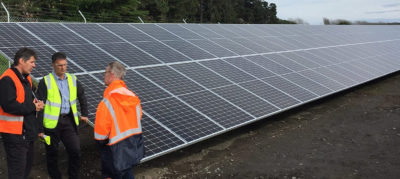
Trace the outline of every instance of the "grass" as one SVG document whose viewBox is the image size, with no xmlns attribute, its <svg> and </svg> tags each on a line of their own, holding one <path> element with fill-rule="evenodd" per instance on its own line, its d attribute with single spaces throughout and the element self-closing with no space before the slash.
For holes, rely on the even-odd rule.
<svg viewBox="0 0 400 179">
<path fill-rule="evenodd" d="M 0 54 L 0 75 L 3 74 L 4 71 L 8 69 L 9 65 L 9 62 L 7 58 Z"/>
</svg>

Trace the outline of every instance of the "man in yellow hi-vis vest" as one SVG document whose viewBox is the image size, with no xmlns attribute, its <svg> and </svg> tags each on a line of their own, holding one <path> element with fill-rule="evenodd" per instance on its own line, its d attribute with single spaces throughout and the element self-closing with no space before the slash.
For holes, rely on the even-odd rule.
<svg viewBox="0 0 400 179">
<path fill-rule="evenodd" d="M 45 144 L 48 174 L 52 178 L 62 178 L 61 172 L 59 171 L 58 164 L 58 145 L 60 141 L 62 141 L 68 153 L 68 170 L 69 178 L 79 178 L 80 158 L 80 144 L 77 129 L 80 120 L 87 122 L 88 118 L 87 102 L 84 94 L 84 90 L 75 75 L 67 73 L 67 58 L 65 54 L 61 52 L 56 52 L 52 57 L 52 62 L 53 72 L 43 77 L 38 86 L 38 98 L 44 101 L 45 106 L 43 112 L 39 113 L 38 118 L 43 123 L 39 135 L 43 136 L 44 134 L 50 137 L 50 145 Z M 81 117 L 78 116 L 77 104 L 77 100 L 79 100 L 81 111 Z"/>
</svg>

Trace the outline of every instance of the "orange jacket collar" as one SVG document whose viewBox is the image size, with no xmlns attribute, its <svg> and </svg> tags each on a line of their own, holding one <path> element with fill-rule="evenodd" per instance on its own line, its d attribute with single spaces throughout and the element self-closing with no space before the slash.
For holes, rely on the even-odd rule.
<svg viewBox="0 0 400 179">
<path fill-rule="evenodd" d="M 110 95 L 110 92 L 114 90 L 115 89 L 120 88 L 122 87 L 127 88 L 127 87 L 124 81 L 120 80 L 115 80 L 117 81 L 113 81 L 105 90 L 103 96 L 104 98 Z"/>
</svg>

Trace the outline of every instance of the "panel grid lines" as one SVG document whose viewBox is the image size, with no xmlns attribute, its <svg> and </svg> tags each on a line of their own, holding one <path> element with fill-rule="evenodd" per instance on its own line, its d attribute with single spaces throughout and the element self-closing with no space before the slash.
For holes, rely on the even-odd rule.
<svg viewBox="0 0 400 179">
<path fill-rule="evenodd" d="M 103 83 L 105 66 L 112 61 L 119 61 L 128 69 L 124 78 L 126 84 L 141 100 L 143 111 L 143 133 L 146 151 L 146 160 L 153 158 L 273 114 L 292 108 L 399 70 L 400 66 L 400 32 L 398 27 L 391 26 L 316 26 L 231 24 L 123 24 L 101 23 L 84 24 L 78 23 L 0 23 L 0 54 L 11 60 L 18 48 L 26 46 L 34 49 L 38 55 L 37 64 L 31 75 L 39 78 L 52 71 L 50 55 L 57 51 L 67 52 L 68 72 L 75 74 L 84 87 L 88 99 L 90 120 L 94 120 L 97 104 L 101 99 L 105 87 Z"/>
</svg>

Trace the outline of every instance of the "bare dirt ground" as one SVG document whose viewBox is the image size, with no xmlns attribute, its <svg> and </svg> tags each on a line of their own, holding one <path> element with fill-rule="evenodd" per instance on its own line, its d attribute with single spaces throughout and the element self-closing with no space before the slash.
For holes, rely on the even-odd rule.
<svg viewBox="0 0 400 179">
<path fill-rule="evenodd" d="M 295 179 L 304 178 L 351 178 L 396 179 L 400 177 L 400 72 L 390 76 L 326 98 L 260 121 L 199 143 L 144 163 L 135 168 L 135 177 L 140 178 L 283 178 Z M 82 162 L 81 178 L 101 178 L 99 154 L 92 139 L 92 130 L 89 126 L 80 129 L 82 152 Z M 43 147 L 40 143 L 36 148 L 35 163 L 31 173 L 31 178 L 47 178 Z M 0 146 L 0 178 L 6 178 L 6 165 L 4 149 Z M 60 166 L 66 173 L 67 163 L 65 152 L 61 152 L 60 161 Z"/>
</svg>

